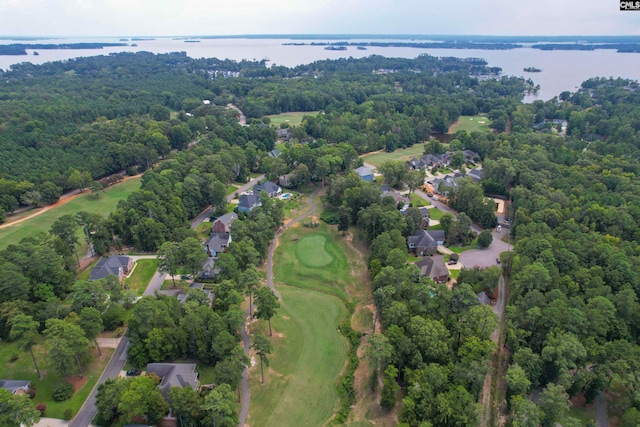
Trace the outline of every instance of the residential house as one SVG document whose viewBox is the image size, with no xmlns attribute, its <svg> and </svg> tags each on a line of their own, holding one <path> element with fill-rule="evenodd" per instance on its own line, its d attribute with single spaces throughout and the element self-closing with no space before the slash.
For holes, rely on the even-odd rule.
<svg viewBox="0 0 640 427">
<path fill-rule="evenodd" d="M 450 175 L 445 175 L 442 179 L 436 178 L 432 181 L 432 185 L 433 189 L 436 194 L 441 194 L 446 196 L 453 189 L 458 188 L 458 182 L 462 177 L 461 173 L 454 176 Z"/>
<path fill-rule="evenodd" d="M 428 227 L 430 222 L 430 218 L 429 209 L 426 207 L 420 207 L 419 210 L 421 214 L 422 218 L 422 225 L 420 225 L 424 228 Z"/>
<path fill-rule="evenodd" d="M 215 268 L 216 258 L 212 257 L 208 257 L 203 264 L 202 270 L 198 274 L 198 279 L 203 280 L 209 280 L 215 278 L 219 274 L 219 270 Z"/>
<path fill-rule="evenodd" d="M 475 182 L 479 182 L 482 178 L 483 174 L 483 170 L 479 169 L 472 169 L 466 174 Z"/>
<path fill-rule="evenodd" d="M 228 245 L 231 241 L 231 234 L 228 232 L 224 233 L 211 233 L 209 239 L 205 243 L 205 248 L 207 253 L 209 257 L 217 257 L 218 254 L 225 252 Z"/>
<path fill-rule="evenodd" d="M 432 255 L 437 253 L 437 247 L 444 244 L 445 234 L 443 230 L 416 230 L 413 235 L 409 236 L 407 239 L 407 244 L 410 250 L 414 250 L 417 256 Z"/>
<path fill-rule="evenodd" d="M 288 173 L 290 174 L 281 175 L 278 180 L 278 182 L 281 187 L 288 188 L 294 187 L 294 182 L 296 175 L 293 173 Z"/>
<path fill-rule="evenodd" d="M 105 278 L 110 275 L 115 275 L 121 283 L 128 274 L 129 274 L 133 267 L 134 262 L 133 259 L 127 256 L 112 255 L 101 259 L 91 270 L 89 281 L 99 280 Z"/>
<path fill-rule="evenodd" d="M 475 164 L 479 159 L 480 161 L 480 155 L 477 153 L 471 150 L 464 150 L 463 153 L 465 158 L 465 162 L 468 163 Z"/>
<path fill-rule="evenodd" d="M 241 195 L 239 199 L 238 208 L 238 212 L 248 213 L 256 207 L 261 206 L 261 203 L 259 197 L 255 195 Z"/>
<path fill-rule="evenodd" d="M 286 142 L 290 140 L 291 136 L 291 134 L 290 129 L 285 129 L 277 129 L 277 136 L 279 140 Z"/>
<path fill-rule="evenodd" d="M 282 188 L 278 185 L 270 181 L 266 181 L 262 183 L 255 184 L 253 188 L 253 195 L 259 196 L 262 191 L 264 191 L 271 197 L 276 197 L 282 194 Z"/>
<path fill-rule="evenodd" d="M 215 220 L 212 226 L 212 233 L 228 233 L 230 230 L 231 223 L 238 218 L 237 214 L 233 212 L 221 216 Z"/>
<path fill-rule="evenodd" d="M 393 198 L 397 206 L 400 202 L 401 202 L 405 204 L 407 206 L 409 205 L 410 201 L 409 199 L 398 192 L 392 189 L 388 189 L 388 190 L 382 192 L 382 198 L 387 197 L 389 197 Z"/>
<path fill-rule="evenodd" d="M 407 166 L 412 170 L 417 170 L 424 169 L 428 166 L 427 165 L 426 161 L 422 158 L 414 158 L 408 161 L 407 162 Z"/>
<path fill-rule="evenodd" d="M 449 279 L 449 271 L 444 261 L 444 256 L 440 255 L 429 257 L 425 257 L 415 263 L 415 264 L 420 270 L 420 277 L 427 276 L 432 279 L 436 283 L 446 283 Z"/>
<path fill-rule="evenodd" d="M 146 370 L 146 374 L 155 373 L 161 380 L 158 385 L 164 397 L 168 398 L 171 387 L 189 387 L 194 390 L 198 390 L 199 384 L 198 374 L 196 371 L 196 364 L 162 363 L 148 363 Z"/>
<path fill-rule="evenodd" d="M 483 291 L 477 294 L 477 296 L 478 300 L 480 304 L 489 305 L 491 301 L 486 292 Z"/>
<path fill-rule="evenodd" d="M 281 151 L 277 149 L 274 149 L 268 152 L 268 156 L 272 158 L 277 158 L 280 156 L 281 152 Z"/>
<path fill-rule="evenodd" d="M 206 289 L 205 291 L 204 287 L 204 283 L 195 282 L 190 284 L 189 289 L 195 289 L 203 291 L 209 300 L 209 304 L 211 305 L 214 296 L 211 290 Z M 188 299 L 188 294 L 186 293 L 182 293 L 177 296 L 178 301 L 182 304 L 184 304 Z"/>
<path fill-rule="evenodd" d="M 0 380 L 0 388 L 7 390 L 13 394 L 26 394 L 29 390 L 31 386 L 30 381 L 26 380 Z"/>
<path fill-rule="evenodd" d="M 373 171 L 367 167 L 363 166 L 362 166 L 358 168 L 353 171 L 364 181 L 374 181 L 375 179 Z"/>
</svg>

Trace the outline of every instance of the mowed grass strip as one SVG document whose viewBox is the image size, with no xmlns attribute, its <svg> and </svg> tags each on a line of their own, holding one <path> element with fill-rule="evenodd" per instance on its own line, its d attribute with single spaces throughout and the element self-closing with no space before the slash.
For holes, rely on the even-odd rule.
<svg viewBox="0 0 640 427">
<path fill-rule="evenodd" d="M 392 152 L 382 151 L 362 156 L 363 161 L 376 167 L 388 160 L 407 161 L 415 157 L 422 157 L 425 143 L 420 143 L 404 149 L 398 149 Z"/>
<path fill-rule="evenodd" d="M 305 115 L 310 116 L 314 116 L 318 114 L 318 111 L 311 111 L 309 112 L 289 112 L 283 113 L 276 115 L 271 115 L 265 116 L 270 119 L 270 123 L 271 125 L 279 128 L 282 123 L 287 123 L 291 126 L 297 126 L 301 124 L 302 120 Z"/>
<path fill-rule="evenodd" d="M 275 253 L 274 268 L 274 282 L 327 293 L 334 295 L 344 300 L 348 298 L 345 289 L 351 279 L 351 273 L 344 251 L 333 238 L 333 233 L 324 222 L 319 228 L 313 228 L 297 227 L 289 229 L 279 240 L 279 245 Z"/>
<path fill-rule="evenodd" d="M 489 127 L 491 123 L 491 120 L 484 116 L 460 116 L 458 120 L 449 127 L 448 133 L 452 134 L 458 131 L 476 132 L 487 133 L 491 131 Z"/>
<path fill-rule="evenodd" d="M 270 338 L 274 349 L 268 357 L 271 363 L 265 370 L 265 384 L 260 384 L 260 371 L 259 360 L 251 372 L 251 396 L 250 413 L 247 423 L 253 427 L 276 427 L 321 426 L 331 417 L 337 408 L 338 400 L 336 381 L 345 362 L 348 349 L 348 344 L 338 331 L 338 327 L 346 312 L 344 305 L 340 299 L 327 294 L 288 286 L 280 286 L 279 291 L 282 297 L 281 306 L 277 314 L 272 320 L 274 335 Z M 268 337 L 268 327 L 263 325 L 262 329 Z"/>
<path fill-rule="evenodd" d="M 48 232 L 55 219 L 67 214 L 75 215 L 78 211 L 85 211 L 91 213 L 98 213 L 105 216 L 114 211 L 119 201 L 125 199 L 134 191 L 139 189 L 141 184 L 139 176 L 106 188 L 100 194 L 100 198 L 96 199 L 88 192 L 70 201 L 55 207 L 35 217 L 15 225 L 0 229 L 0 250 L 5 248 L 11 244 L 17 244 L 25 237 L 33 237 L 42 232 Z M 79 228 L 77 232 L 78 239 L 81 243 L 80 248 L 87 248 L 82 230 Z M 80 256 L 84 254 L 80 249 L 79 251 Z"/>
<path fill-rule="evenodd" d="M 135 267 L 130 277 L 125 280 L 125 284 L 131 289 L 136 291 L 140 295 L 142 295 L 156 271 L 158 267 L 158 259 L 137 259 Z"/>
</svg>

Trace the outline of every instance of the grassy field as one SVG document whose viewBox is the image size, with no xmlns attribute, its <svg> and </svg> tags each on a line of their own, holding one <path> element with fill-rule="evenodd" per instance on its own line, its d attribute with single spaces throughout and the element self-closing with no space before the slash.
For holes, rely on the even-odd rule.
<svg viewBox="0 0 640 427">
<path fill-rule="evenodd" d="M 387 160 L 399 160 L 406 161 L 412 158 L 423 156 L 424 144 L 414 144 L 413 146 L 403 149 L 398 149 L 392 152 L 387 152 L 385 151 L 369 154 L 362 157 L 363 161 L 374 166 L 378 166 Z"/>
<path fill-rule="evenodd" d="M 351 278 L 349 266 L 344 251 L 334 239 L 326 224 L 321 223 L 321 227 L 315 228 L 296 227 L 289 230 L 281 237 L 275 256 L 277 260 L 274 264 L 274 281 L 302 288 L 316 290 L 337 296 L 342 299 L 347 299 L 346 287 Z"/>
<path fill-rule="evenodd" d="M 458 131 L 476 132 L 487 133 L 491 131 L 489 127 L 491 120 L 486 117 L 482 116 L 460 116 L 458 120 L 449 127 L 448 133 L 452 134 Z"/>
<path fill-rule="evenodd" d="M 54 401 L 52 397 L 52 388 L 55 383 L 62 381 L 62 377 L 54 372 L 47 359 L 48 348 L 43 337 L 41 343 L 34 347 L 34 353 L 39 367 L 43 375 L 42 379 L 38 379 L 29 353 L 17 351 L 16 343 L 0 342 L 0 357 L 1 375 L 3 379 L 30 380 L 37 390 L 33 400 L 34 404 L 45 403 L 47 407 L 45 416 L 55 418 L 63 418 L 64 411 L 69 408 L 76 414 L 106 366 L 113 349 L 101 348 L 103 356 L 99 357 L 94 347 L 90 351 L 94 357 L 92 362 L 87 365 L 83 365 L 86 381 L 70 400 L 59 402 Z M 14 354 L 18 355 L 18 359 L 12 362 L 10 360 Z"/>
<path fill-rule="evenodd" d="M 250 413 L 247 423 L 253 427 L 321 426 L 331 417 L 337 407 L 338 398 L 336 388 L 336 380 L 344 364 L 348 348 L 348 344 L 338 331 L 338 326 L 346 312 L 343 303 L 336 297 L 319 292 L 287 286 L 280 286 L 279 290 L 282 296 L 281 307 L 272 321 L 274 335 L 271 339 L 273 346 L 269 367 L 265 371 L 265 384 L 260 384 L 260 373 L 259 364 L 251 373 L 251 398 Z M 265 332 L 268 336 L 268 327 Z"/>
<path fill-rule="evenodd" d="M 82 211 L 107 215 L 115 209 L 119 201 L 125 199 L 134 191 L 140 188 L 140 179 L 137 177 L 109 187 L 102 192 L 100 199 L 95 199 L 91 194 L 87 193 L 59 206 L 54 207 L 38 216 L 15 225 L 0 229 L 0 250 L 5 248 L 11 244 L 16 244 L 25 237 L 32 237 L 42 232 L 48 232 L 51 226 L 56 219 L 63 215 L 76 213 Z M 82 247 L 86 248 L 85 240 L 81 229 L 78 229 L 77 233 L 79 241 L 83 243 Z M 30 214 L 35 212 L 33 209 Z M 7 221 L 11 221 L 10 217 Z"/>
<path fill-rule="evenodd" d="M 418 207 L 429 206 L 431 203 L 428 201 L 419 196 L 414 193 L 412 193 L 410 199 L 413 206 Z"/>
<path fill-rule="evenodd" d="M 271 115 L 265 116 L 270 119 L 270 123 L 271 125 L 279 128 L 281 124 L 286 122 L 291 126 L 297 126 L 301 124 L 304 115 L 314 116 L 319 112 L 315 111 L 310 112 L 291 112 L 283 113 L 276 115 Z"/>
<path fill-rule="evenodd" d="M 434 208 L 429 209 L 429 217 L 434 220 L 440 220 L 444 214 L 444 212 L 439 209 L 434 207 Z"/>
<path fill-rule="evenodd" d="M 158 259 L 140 259 L 136 261 L 136 266 L 130 277 L 125 280 L 125 284 L 131 289 L 136 291 L 141 296 L 157 270 L 158 264 Z"/>
</svg>

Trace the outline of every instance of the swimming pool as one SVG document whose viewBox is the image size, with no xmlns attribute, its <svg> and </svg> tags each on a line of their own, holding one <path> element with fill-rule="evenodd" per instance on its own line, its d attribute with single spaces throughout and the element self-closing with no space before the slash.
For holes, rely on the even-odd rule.
<svg viewBox="0 0 640 427">
<path fill-rule="evenodd" d="M 292 197 L 291 193 L 284 193 L 281 197 L 282 200 L 286 200 Z"/>
</svg>

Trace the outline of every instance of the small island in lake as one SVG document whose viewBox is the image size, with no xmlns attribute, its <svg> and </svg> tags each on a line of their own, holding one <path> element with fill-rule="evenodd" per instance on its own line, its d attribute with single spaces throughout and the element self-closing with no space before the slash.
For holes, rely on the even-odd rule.
<svg viewBox="0 0 640 427">
<path fill-rule="evenodd" d="M 527 67 L 522 70 L 525 72 L 530 72 L 532 73 L 541 72 L 542 70 L 538 68 L 534 67 Z"/>
<path fill-rule="evenodd" d="M 363 46 L 357 46 L 357 50 L 367 50 L 367 48 Z"/>
<path fill-rule="evenodd" d="M 334 51 L 343 51 L 347 50 L 347 47 L 345 46 L 339 46 L 329 45 L 331 46 L 327 46 L 323 49 L 327 50 Z"/>
</svg>

